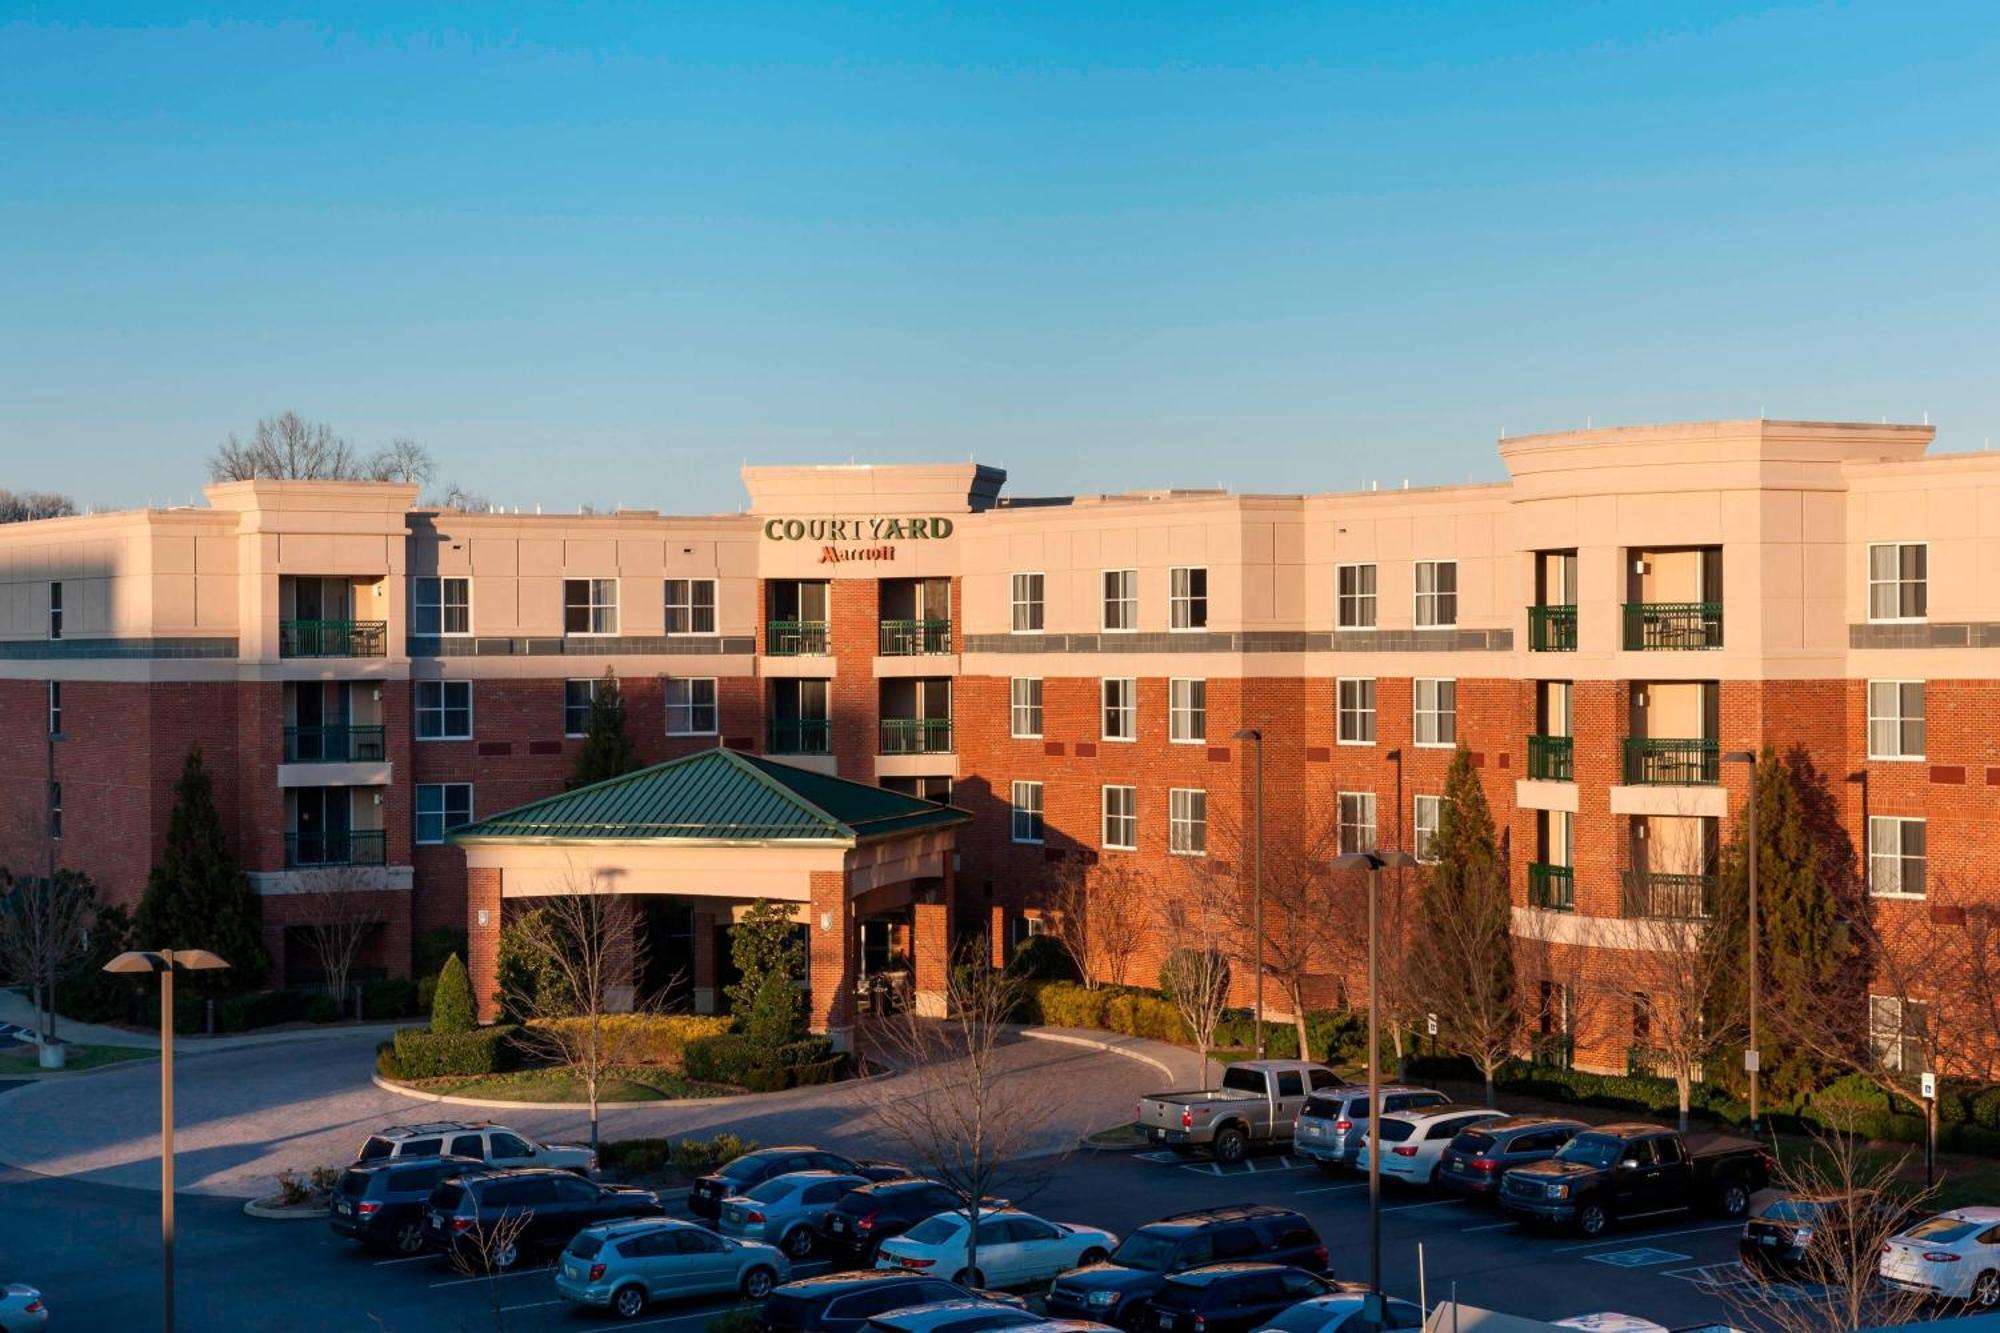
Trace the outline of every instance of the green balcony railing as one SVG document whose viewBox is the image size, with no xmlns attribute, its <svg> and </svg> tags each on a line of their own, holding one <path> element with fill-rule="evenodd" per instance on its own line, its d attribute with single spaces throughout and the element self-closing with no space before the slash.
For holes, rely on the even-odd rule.
<svg viewBox="0 0 2000 1333">
<path fill-rule="evenodd" d="M 1577 607 L 1573 603 L 1529 606 L 1529 646 L 1532 651 L 1545 652 L 1572 652 L 1577 650 Z"/>
<path fill-rule="evenodd" d="M 949 618 L 933 619 L 886 620 L 880 621 L 879 656 L 913 656 L 949 654 L 952 650 L 952 623 Z"/>
<path fill-rule="evenodd" d="M 1528 868 L 1528 894 L 1530 906 L 1549 910 L 1568 911 L 1573 909 L 1573 886 L 1574 872 L 1572 867 L 1542 863 L 1529 863 Z"/>
<path fill-rule="evenodd" d="M 1669 650 L 1715 650 L 1723 647 L 1723 608 L 1721 602 L 1688 602 L 1684 603 L 1624 603 L 1624 648 L 1633 651 Z"/>
<path fill-rule="evenodd" d="M 785 620 L 767 621 L 766 655 L 779 657 L 822 656 L 828 652 L 828 623 L 823 621 Z"/>
<path fill-rule="evenodd" d="M 290 658 L 331 658 L 380 657 L 386 654 L 387 626 L 385 621 L 287 619 L 280 621 L 280 656 Z"/>
<path fill-rule="evenodd" d="M 386 864 L 386 834 L 382 829 L 293 833 L 285 834 L 285 863 L 287 868 L 305 868 L 339 866 L 380 866 Z"/>
<path fill-rule="evenodd" d="M 821 755 L 830 753 L 830 721 L 826 719 L 777 718 L 771 720 L 769 726 L 769 751 L 774 754 L 805 755 Z"/>
<path fill-rule="evenodd" d="M 1627 785 L 1716 785 L 1720 776 L 1719 742 L 1707 739 L 1657 738 L 1630 737 L 1624 742 L 1624 778 Z"/>
<path fill-rule="evenodd" d="M 896 719 L 887 717 L 880 722 L 880 753 L 885 755 L 947 753 L 952 751 L 952 722 L 947 718 Z"/>
<path fill-rule="evenodd" d="M 1532 780 L 1573 782 L 1573 737 L 1530 735 L 1527 739 L 1528 775 Z"/>
<path fill-rule="evenodd" d="M 1624 871 L 1622 915 L 1629 919 L 1706 919 L 1711 915 L 1716 879 L 1714 875 L 1633 870 Z"/>
<path fill-rule="evenodd" d="M 385 728 L 381 726 L 326 725 L 322 726 L 288 726 L 283 729 L 283 763 L 303 763 L 380 762 L 386 758 Z"/>
</svg>

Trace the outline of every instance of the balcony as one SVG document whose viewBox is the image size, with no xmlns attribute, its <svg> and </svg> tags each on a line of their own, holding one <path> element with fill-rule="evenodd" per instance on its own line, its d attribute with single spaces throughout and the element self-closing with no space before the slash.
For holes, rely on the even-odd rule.
<svg viewBox="0 0 2000 1333">
<path fill-rule="evenodd" d="M 1719 784 L 1720 743 L 1710 739 L 1649 738 L 1630 737 L 1624 742 L 1624 776 L 1626 784 L 1644 786 L 1706 786 Z"/>
<path fill-rule="evenodd" d="M 828 624 L 824 621 L 798 620 L 774 620 L 767 622 L 766 655 L 779 657 L 825 656 L 828 650 Z"/>
<path fill-rule="evenodd" d="M 921 656 L 944 655 L 952 652 L 952 622 L 949 618 L 939 619 L 923 619 L 884 620 L 880 622 L 879 639 L 879 656 Z"/>
<path fill-rule="evenodd" d="M 287 869 L 353 866 L 381 866 L 386 864 L 386 832 L 379 830 L 365 830 L 289 833 L 285 834 L 285 864 Z"/>
<path fill-rule="evenodd" d="M 1575 604 L 1532 606 L 1528 607 L 1529 621 L 1529 645 L 1532 652 L 1573 652 L 1577 650 L 1577 608 Z"/>
<path fill-rule="evenodd" d="M 283 763 L 321 763 L 382 762 L 386 759 L 385 728 L 381 726 L 328 725 L 324 726 L 287 726 L 283 733 Z"/>
<path fill-rule="evenodd" d="M 952 752 L 952 724 L 950 718 L 883 718 L 880 724 L 880 753 L 884 755 L 925 754 L 944 754 Z"/>
<path fill-rule="evenodd" d="M 1530 735 L 1527 739 L 1528 776 L 1534 780 L 1568 782 L 1573 781 L 1573 737 Z"/>
<path fill-rule="evenodd" d="M 824 755 L 830 753 L 830 720 L 825 718 L 774 718 L 769 723 L 769 753 L 783 755 Z"/>
<path fill-rule="evenodd" d="M 1672 873 L 1643 870 L 1628 870 L 1623 875 L 1623 899 L 1621 915 L 1629 919 L 1696 920 L 1711 916 L 1716 876 L 1703 874 Z"/>
<path fill-rule="evenodd" d="M 1632 651 L 1717 650 L 1723 647 L 1723 610 L 1721 602 L 1683 602 L 1679 603 L 1624 603 L 1624 649 Z"/>
<path fill-rule="evenodd" d="M 1528 866 L 1528 900 L 1530 906 L 1547 910 L 1562 911 L 1573 911 L 1573 867 L 1531 862 Z"/>
<path fill-rule="evenodd" d="M 287 658 L 348 658 L 381 657 L 386 654 L 387 626 L 385 621 L 287 619 L 280 621 L 280 656 Z"/>
</svg>

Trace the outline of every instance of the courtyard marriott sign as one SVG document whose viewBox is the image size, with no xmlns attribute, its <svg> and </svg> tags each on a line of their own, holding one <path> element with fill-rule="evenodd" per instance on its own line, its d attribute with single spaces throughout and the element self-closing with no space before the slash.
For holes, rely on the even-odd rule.
<svg viewBox="0 0 2000 1333">
<path fill-rule="evenodd" d="M 782 542 L 808 542 L 821 544 L 819 563 L 893 560 L 896 556 L 895 541 L 936 540 L 950 537 L 955 527 L 951 519 L 943 516 L 924 517 L 768 519 L 762 527 L 766 540 Z M 870 543 L 844 546 L 839 543 Z"/>
</svg>

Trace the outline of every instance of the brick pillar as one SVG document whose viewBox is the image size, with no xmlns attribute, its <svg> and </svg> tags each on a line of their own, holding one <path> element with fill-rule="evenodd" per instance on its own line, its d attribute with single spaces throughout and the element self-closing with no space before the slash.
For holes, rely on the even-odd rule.
<svg viewBox="0 0 2000 1333">
<path fill-rule="evenodd" d="M 810 879 L 809 928 L 810 1026 L 813 1033 L 830 1037 L 836 1050 L 847 1051 L 853 1047 L 853 994 L 856 983 L 857 959 L 854 918 L 843 871 L 814 871 Z"/>
<path fill-rule="evenodd" d="M 692 999 L 695 1012 L 701 1014 L 716 1014 L 719 1008 L 716 944 L 717 915 L 713 912 L 695 911 L 692 916 Z"/>
<path fill-rule="evenodd" d="M 914 973 L 914 1002 L 917 1014 L 927 1017 L 942 1017 L 946 1014 L 948 971 L 951 964 L 950 951 L 949 905 L 945 901 L 919 902 L 913 906 L 912 949 L 911 957 Z"/>
<path fill-rule="evenodd" d="M 635 900 L 628 896 L 619 896 L 606 906 L 609 938 L 605 956 L 606 973 L 605 1004 L 609 1012 L 631 1012 L 635 1004 L 640 980 L 637 964 L 636 933 L 644 928 L 644 916 Z"/>
<path fill-rule="evenodd" d="M 1005 966 L 1008 960 L 1007 953 L 1007 910 L 1004 905 L 995 904 L 990 908 L 989 933 L 991 964 L 996 968 Z"/>
<path fill-rule="evenodd" d="M 479 1018 L 483 1022 L 494 1022 L 499 1017 L 500 1005 L 497 955 L 502 921 L 501 872 L 497 867 L 468 868 L 467 897 L 468 970 Z"/>
</svg>

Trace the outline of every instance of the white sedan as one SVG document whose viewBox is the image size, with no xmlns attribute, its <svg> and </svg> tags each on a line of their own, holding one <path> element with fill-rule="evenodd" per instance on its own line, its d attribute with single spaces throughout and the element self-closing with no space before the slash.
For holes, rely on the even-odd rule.
<svg viewBox="0 0 2000 1333">
<path fill-rule="evenodd" d="M 976 1257 L 971 1252 L 968 1219 L 954 1211 L 935 1215 L 879 1245 L 876 1267 L 926 1272 L 970 1286 L 1001 1289 L 1049 1281 L 1060 1273 L 1104 1259 L 1118 1245 L 1117 1235 L 1101 1229 L 1075 1224 L 1057 1224 L 1012 1208 L 981 1214 Z"/>
<path fill-rule="evenodd" d="M 1942 1212 L 1887 1240 L 1878 1266 L 1881 1277 L 1893 1286 L 1944 1299 L 1963 1300 L 1987 1309 L 2000 1304 L 2000 1207 L 1973 1207 Z"/>
<path fill-rule="evenodd" d="M 1506 1118 L 1505 1112 L 1459 1104 L 1382 1114 L 1358 1153 L 1356 1168 L 1365 1173 L 1378 1141 L 1388 1149 L 1381 1158 L 1380 1173 L 1386 1178 L 1417 1186 L 1428 1186 L 1435 1181 L 1444 1150 L 1460 1132 L 1482 1122 Z"/>
</svg>

